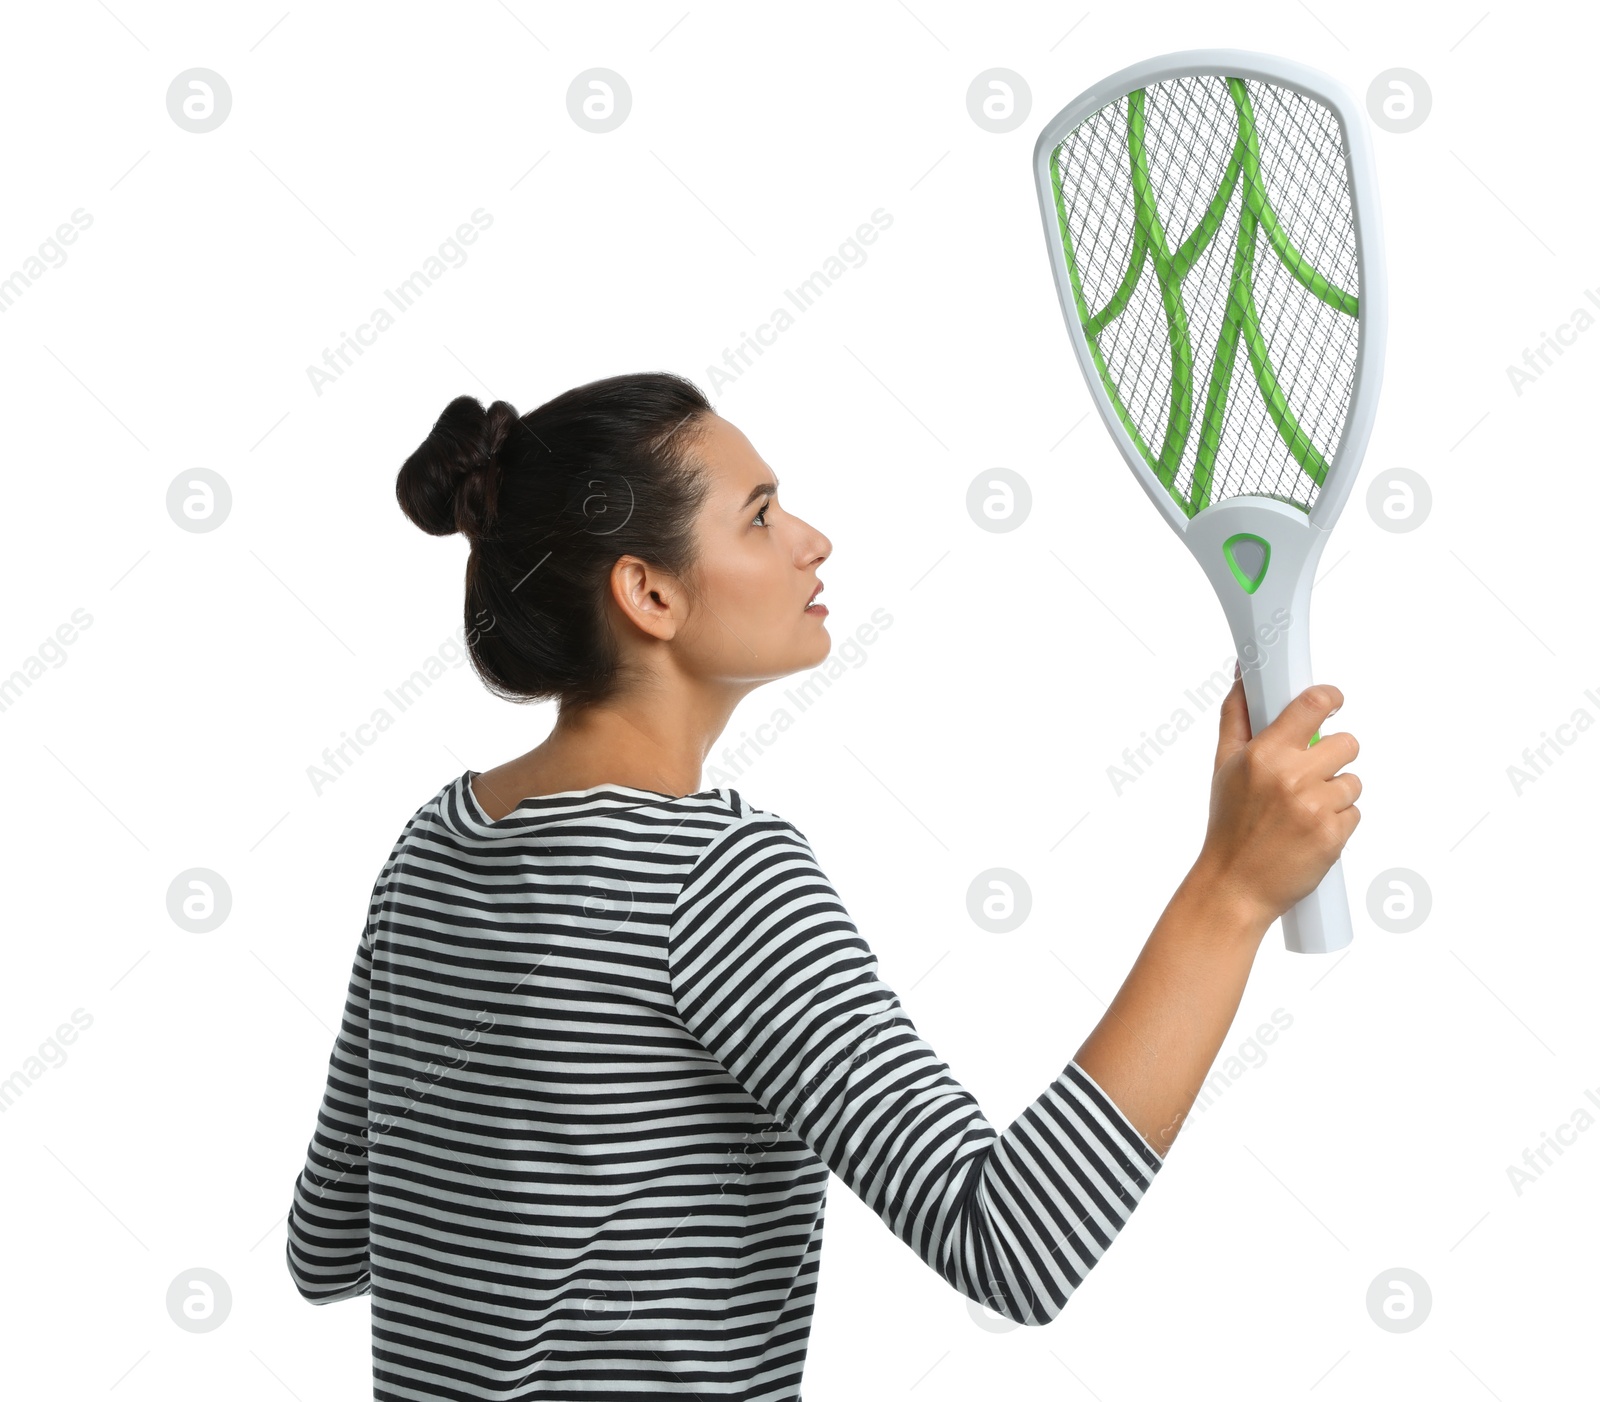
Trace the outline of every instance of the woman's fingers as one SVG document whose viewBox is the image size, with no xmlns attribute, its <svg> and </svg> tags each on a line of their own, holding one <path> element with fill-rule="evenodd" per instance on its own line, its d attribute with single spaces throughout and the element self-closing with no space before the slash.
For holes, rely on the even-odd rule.
<svg viewBox="0 0 1600 1402">
<path fill-rule="evenodd" d="M 1306 753 L 1308 772 L 1325 779 L 1331 779 L 1337 771 L 1353 761 L 1360 753 L 1360 746 L 1353 734 L 1346 732 L 1337 732 L 1333 734 L 1321 736 L 1315 744 L 1310 745 Z"/>
</svg>

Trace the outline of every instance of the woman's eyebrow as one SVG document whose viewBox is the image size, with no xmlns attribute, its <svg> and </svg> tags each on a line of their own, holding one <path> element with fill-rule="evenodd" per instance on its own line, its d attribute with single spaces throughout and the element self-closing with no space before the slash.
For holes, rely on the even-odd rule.
<svg viewBox="0 0 1600 1402">
<path fill-rule="evenodd" d="M 778 484 L 774 482 L 763 482 L 754 487 L 739 508 L 741 512 L 762 495 L 774 495 L 778 490 Z"/>
</svg>

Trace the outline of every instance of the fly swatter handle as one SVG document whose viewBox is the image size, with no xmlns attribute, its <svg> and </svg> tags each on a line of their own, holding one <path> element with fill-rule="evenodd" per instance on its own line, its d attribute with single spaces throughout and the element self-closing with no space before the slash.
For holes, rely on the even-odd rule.
<svg viewBox="0 0 1600 1402">
<path fill-rule="evenodd" d="M 1310 953 L 1331 953 L 1350 944 L 1353 934 L 1341 858 L 1334 861 L 1319 886 L 1281 916 L 1286 948 L 1291 952 Z"/>
<path fill-rule="evenodd" d="M 1353 934 L 1341 859 L 1335 860 L 1316 889 L 1283 913 L 1281 920 L 1286 949 L 1301 953 L 1330 953 L 1351 943 Z M 1264 653 L 1265 665 L 1251 669 L 1241 667 L 1253 736 L 1276 718 L 1296 695 L 1312 684 L 1306 630 L 1303 625 L 1284 638 L 1286 646 Z"/>
<path fill-rule="evenodd" d="M 1207 573 L 1227 617 L 1239 660 L 1253 736 L 1260 733 L 1312 682 L 1309 641 L 1309 609 L 1312 577 L 1326 537 L 1297 507 L 1266 497 L 1239 497 L 1223 501 L 1197 514 L 1187 528 L 1183 539 Z M 1329 953 L 1350 944 L 1353 934 L 1341 862 L 1335 859 L 1318 887 L 1281 916 L 1285 945 L 1293 953 Z"/>
</svg>

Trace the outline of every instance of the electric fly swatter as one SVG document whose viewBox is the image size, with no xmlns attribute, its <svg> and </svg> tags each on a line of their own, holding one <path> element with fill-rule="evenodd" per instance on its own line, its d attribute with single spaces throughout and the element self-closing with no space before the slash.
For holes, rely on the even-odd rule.
<svg viewBox="0 0 1600 1402">
<path fill-rule="evenodd" d="M 1137 479 L 1201 566 L 1222 604 L 1239 656 L 1253 734 L 1260 732 L 1311 682 L 1308 615 L 1314 568 L 1355 479 L 1369 436 L 1382 374 L 1386 299 L 1376 187 L 1364 114 L 1347 92 L 1318 71 L 1272 56 L 1224 49 L 1167 54 L 1123 69 L 1082 94 L 1044 127 L 1032 160 L 1055 280 L 1075 352 L 1103 420 Z M 1295 952 L 1331 952 L 1350 943 L 1352 931 L 1341 863 L 1335 862 L 1317 889 L 1283 915 L 1285 946 Z"/>
</svg>

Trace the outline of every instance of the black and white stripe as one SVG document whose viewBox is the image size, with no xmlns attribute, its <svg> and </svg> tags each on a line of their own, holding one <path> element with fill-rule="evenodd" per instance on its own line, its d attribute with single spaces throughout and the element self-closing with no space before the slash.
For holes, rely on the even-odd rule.
<svg viewBox="0 0 1600 1402">
<path fill-rule="evenodd" d="M 915 1029 L 797 828 L 724 787 L 677 799 L 618 785 L 528 799 L 492 823 L 472 795 L 470 770 L 446 786 L 408 822 L 376 881 L 317 1123 L 288 1217 L 287 1265 L 300 1292 L 316 1304 L 371 1293 L 377 1402 L 674 1395 L 796 1402 L 817 1283 L 828 1172 L 836 1172 L 925 1263 L 962 1293 L 1025 1325 L 1053 1320 L 1125 1222 L 1163 1162 L 1098 1085 L 1072 1062 L 1001 1135 Z"/>
</svg>

